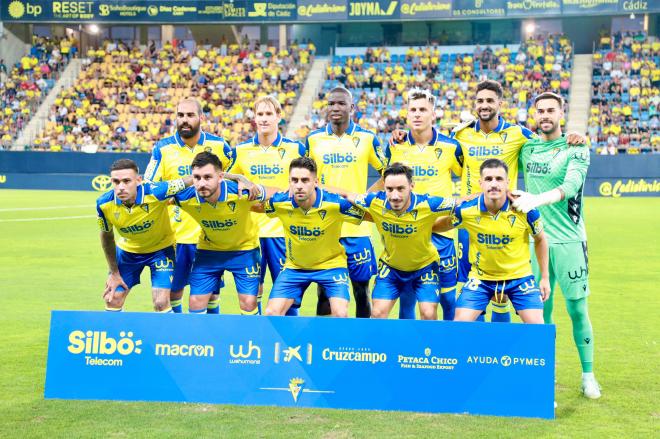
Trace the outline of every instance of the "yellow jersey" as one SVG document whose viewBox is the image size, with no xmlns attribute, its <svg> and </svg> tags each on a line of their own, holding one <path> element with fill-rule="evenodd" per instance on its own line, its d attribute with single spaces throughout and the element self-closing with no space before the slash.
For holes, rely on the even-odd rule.
<svg viewBox="0 0 660 439">
<path fill-rule="evenodd" d="M 316 193 L 316 201 L 308 211 L 304 211 L 287 192 L 278 192 L 265 202 L 264 206 L 266 214 L 270 217 L 279 219 L 283 226 L 285 236 L 286 254 L 285 268 L 313 270 L 347 267 L 347 258 L 344 248 L 339 241 L 343 222 L 359 224 L 364 216 L 364 212 L 336 194 L 317 188 Z"/>
<path fill-rule="evenodd" d="M 219 251 L 236 251 L 251 250 L 257 248 L 259 244 L 256 226 L 252 220 L 251 209 L 255 202 L 248 201 L 246 196 L 241 198 L 238 193 L 238 184 L 232 181 L 222 180 L 219 187 L 220 193 L 217 202 L 213 203 L 207 201 L 197 193 L 194 187 L 190 187 L 175 197 L 176 204 L 201 226 L 201 232 L 197 245 L 197 249 Z"/>
<path fill-rule="evenodd" d="M 181 179 L 157 183 L 144 183 L 138 186 L 136 200 L 132 206 L 128 207 L 118 198 L 116 198 L 113 190 L 108 191 L 97 199 L 97 220 L 101 231 L 109 232 L 116 229 L 121 238 L 115 244 L 120 248 L 128 252 L 142 254 L 154 252 L 173 245 L 175 241 L 167 209 L 167 199 L 185 189 L 185 185 Z"/>
<path fill-rule="evenodd" d="M 316 161 L 318 169 L 318 174 L 321 184 L 343 189 L 352 193 L 364 193 L 367 187 L 369 164 L 380 174 L 385 167 L 386 160 L 382 152 L 379 140 L 373 132 L 363 129 L 351 121 L 347 130 L 341 137 L 333 134 L 330 123 L 324 128 L 311 132 L 306 139 L 307 154 Z M 362 237 L 371 235 L 371 226 L 367 223 L 356 225 L 347 222 L 343 227 L 341 237 Z"/>
<path fill-rule="evenodd" d="M 234 152 L 235 160 L 229 171 L 247 176 L 253 183 L 284 189 L 288 188 L 289 166 L 291 161 L 298 157 L 306 155 L 306 149 L 302 143 L 283 137 L 279 132 L 276 139 L 272 145 L 260 145 L 257 134 L 247 141 L 237 145 Z M 261 213 L 253 213 L 254 220 L 259 230 L 259 237 L 283 237 L 284 233 L 281 222 L 276 218 L 269 218 Z"/>
<path fill-rule="evenodd" d="M 517 188 L 519 154 L 525 142 L 534 135 L 531 131 L 521 126 L 509 124 L 500 115 L 497 127 L 489 133 L 481 132 L 480 122 L 476 121 L 464 127 L 457 132 L 452 134 L 453 138 L 458 141 L 460 150 L 457 155 L 458 160 L 462 167 L 461 184 L 461 197 L 474 193 L 481 192 L 479 181 L 480 175 L 479 168 L 486 159 L 494 158 L 502 160 L 509 168 L 508 173 L 510 180 L 509 189 L 513 190 Z"/>
<path fill-rule="evenodd" d="M 498 213 L 494 215 L 487 210 L 483 194 L 476 198 L 462 204 L 456 208 L 452 220 L 453 226 L 465 229 L 469 235 L 469 261 L 473 265 L 469 276 L 484 280 L 493 280 L 497 281 L 517 279 L 531 275 L 532 271 L 530 260 L 530 233 L 535 236 L 542 232 L 543 228 L 539 212 L 535 209 L 526 214 L 518 212 L 512 209 L 508 199 Z"/>
<path fill-rule="evenodd" d="M 383 251 L 379 258 L 386 264 L 398 270 L 410 272 L 422 269 L 435 261 L 439 261 L 439 255 L 431 240 L 432 229 L 435 221 L 438 217 L 451 215 L 456 204 L 453 198 L 447 198 L 411 193 L 411 202 L 409 207 L 403 214 L 399 215 L 392 211 L 384 191 L 359 196 L 356 200 L 356 204 L 370 214 L 379 232 L 383 245 Z"/>
<path fill-rule="evenodd" d="M 191 164 L 195 156 L 204 151 L 213 153 L 219 157 L 224 170 L 229 169 L 233 162 L 233 150 L 225 140 L 220 137 L 201 131 L 198 143 L 193 148 L 189 148 L 183 141 L 178 132 L 157 142 L 152 151 L 152 156 L 144 175 L 145 180 L 152 181 L 171 180 L 192 174 Z M 170 211 L 172 224 L 176 237 L 176 242 L 182 244 L 197 244 L 200 234 L 200 226 L 184 212 L 180 211 L 176 206 L 172 206 Z"/>
</svg>

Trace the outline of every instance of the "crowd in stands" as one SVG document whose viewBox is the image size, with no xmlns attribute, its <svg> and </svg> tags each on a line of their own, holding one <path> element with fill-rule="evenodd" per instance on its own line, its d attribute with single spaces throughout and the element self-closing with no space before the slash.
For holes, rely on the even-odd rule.
<svg viewBox="0 0 660 439">
<path fill-rule="evenodd" d="M 77 42 L 72 38 L 48 38 L 34 36 L 30 50 L 15 65 L 9 66 L 0 58 L 0 149 L 9 149 L 19 133 L 23 130 L 43 99 L 54 85 L 59 75 L 65 67 L 69 59 L 77 54 Z"/>
<path fill-rule="evenodd" d="M 588 134 L 598 153 L 605 154 L 656 152 L 660 151 L 660 40 L 656 37 L 651 37 L 641 32 L 626 32 L 602 36 L 599 47 L 594 55 L 593 64 L 591 111 L 588 126 Z"/>
<path fill-rule="evenodd" d="M 477 45 L 471 53 L 457 54 L 442 53 L 437 46 L 410 48 L 402 55 L 391 54 L 387 48 L 368 48 L 364 54 L 356 56 L 336 56 L 327 70 L 327 79 L 318 98 L 314 103 L 312 114 L 306 126 L 297 131 L 298 136 L 325 125 L 325 94 L 336 85 L 343 85 L 352 90 L 357 109 L 353 119 L 359 124 L 378 133 L 386 140 L 393 129 L 405 127 L 407 90 L 414 87 L 430 89 L 438 98 L 436 113 L 438 119 L 445 127 L 457 124 L 472 114 L 476 86 L 479 81 L 493 79 L 503 83 L 505 93 L 502 114 L 507 121 L 534 128 L 532 100 L 538 94 L 544 91 L 554 91 L 568 98 L 573 56 L 573 48 L 568 38 L 562 35 L 531 37 L 522 43 L 514 54 L 509 48 L 494 49 Z"/>
<path fill-rule="evenodd" d="M 284 108 L 284 116 L 290 116 L 315 52 L 314 44 L 290 44 L 287 50 L 278 50 L 272 47 L 253 48 L 246 44 L 228 44 L 223 41 L 218 48 L 204 43 L 191 52 L 175 39 L 159 48 L 152 42 L 145 48 L 120 42 L 105 41 L 100 48 L 89 50 L 83 61 L 83 69 L 74 86 L 61 92 L 54 102 L 44 131 L 32 143 L 31 148 L 37 150 L 64 151 L 139 151 L 148 152 L 159 139 L 174 132 L 176 102 L 181 98 L 191 96 L 199 98 L 206 117 L 201 129 L 221 136 L 234 145 L 254 134 L 251 103 L 260 95 L 275 94 Z"/>
</svg>

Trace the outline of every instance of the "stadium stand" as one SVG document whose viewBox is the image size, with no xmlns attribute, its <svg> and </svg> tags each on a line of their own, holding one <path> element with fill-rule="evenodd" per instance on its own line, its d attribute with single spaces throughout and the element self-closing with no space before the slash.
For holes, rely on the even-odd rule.
<svg viewBox="0 0 660 439">
<path fill-rule="evenodd" d="M 404 106 L 407 90 L 415 86 L 430 89 L 438 96 L 437 118 L 446 126 L 458 123 L 470 115 L 473 107 L 474 90 L 478 82 L 485 79 L 494 79 L 503 83 L 505 91 L 505 101 L 502 112 L 507 121 L 533 127 L 533 121 L 531 105 L 534 97 L 544 91 L 553 91 L 568 97 L 573 56 L 573 49 L 569 39 L 561 34 L 529 38 L 514 50 L 507 48 L 493 49 L 489 47 L 474 46 L 470 53 L 442 53 L 442 48 L 436 46 L 410 47 L 401 54 L 395 54 L 385 47 L 367 48 L 365 52 L 351 56 L 335 56 L 327 71 L 327 79 L 314 105 L 308 128 L 315 129 L 325 125 L 324 97 L 329 90 L 338 85 L 344 85 L 353 93 L 357 108 L 354 119 L 363 126 L 375 131 L 386 140 L 392 131 L 405 125 L 406 112 Z M 299 131 L 304 134 L 307 127 L 302 127 Z"/>
<path fill-rule="evenodd" d="M 76 41 L 69 38 L 51 38 L 34 36 L 30 50 L 13 66 L 6 66 L 4 60 L 0 60 L 0 149 L 9 149 L 14 141 L 27 124 L 32 114 L 36 111 L 43 99 L 54 85 L 57 79 L 66 66 L 70 58 L 76 55 Z"/>
<path fill-rule="evenodd" d="M 588 128 L 588 134 L 597 153 L 602 154 L 615 154 L 622 153 L 635 154 L 660 151 L 660 114 L 658 110 L 660 103 L 660 40 L 656 37 L 651 37 L 639 32 L 625 32 L 602 36 L 598 50 L 594 53 L 591 110 Z"/>
<path fill-rule="evenodd" d="M 101 47 L 88 51 L 81 74 L 73 87 L 63 90 L 54 102 L 45 130 L 32 142 L 31 149 L 57 151 L 149 151 L 158 139 L 173 132 L 173 119 L 176 102 L 185 95 L 199 97 L 208 120 L 202 129 L 222 136 L 233 145 L 249 136 L 252 131 L 252 112 L 250 105 L 254 98 L 263 94 L 277 94 L 286 115 L 290 115 L 294 104 L 314 55 L 314 46 L 292 44 L 288 50 L 277 51 L 274 47 L 264 47 L 257 51 L 249 51 L 247 46 L 231 45 L 221 48 L 201 45 L 192 53 L 176 42 L 167 42 L 159 51 L 150 46 L 143 50 L 136 46 L 130 47 L 121 42 L 105 41 Z"/>
</svg>

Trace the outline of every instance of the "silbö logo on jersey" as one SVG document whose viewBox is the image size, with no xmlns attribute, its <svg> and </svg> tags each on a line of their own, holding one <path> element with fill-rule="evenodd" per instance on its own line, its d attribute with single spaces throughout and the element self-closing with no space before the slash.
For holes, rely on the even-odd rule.
<svg viewBox="0 0 660 439">
<path fill-rule="evenodd" d="M 138 234 L 143 233 L 149 230 L 154 224 L 154 220 L 147 220 L 140 224 L 136 224 L 129 226 L 125 227 L 121 227 L 119 230 L 123 233 L 131 233 Z"/>
<path fill-rule="evenodd" d="M 272 166 L 260 164 L 256 165 L 252 165 L 249 169 L 251 175 L 267 176 L 277 176 L 284 173 L 285 169 L 281 166 L 277 165 Z"/>
<path fill-rule="evenodd" d="M 492 234 L 478 233 L 477 240 L 479 244 L 485 244 L 488 248 L 493 249 L 501 249 L 505 247 L 515 239 L 507 235 L 502 235 Z"/>
<path fill-rule="evenodd" d="M 497 146 L 490 147 L 486 146 L 472 146 L 468 148 L 468 155 L 472 157 L 496 157 L 502 155 L 504 151 L 501 147 Z"/>
<path fill-rule="evenodd" d="M 320 229 L 320 227 L 309 228 L 306 226 L 301 226 L 291 225 L 289 228 L 290 233 L 293 235 L 298 236 L 299 239 L 303 241 L 311 241 L 315 240 L 321 236 L 324 235 L 324 231 Z"/>
<path fill-rule="evenodd" d="M 357 156 L 351 153 L 327 153 L 322 156 L 324 166 L 325 165 L 332 165 L 335 167 L 346 167 L 350 164 L 357 161 Z"/>
<path fill-rule="evenodd" d="M 414 177 L 431 177 L 438 176 L 438 169 L 434 166 L 421 166 L 417 165 L 412 167 Z"/>
<path fill-rule="evenodd" d="M 417 232 L 417 227 L 412 224 L 405 224 L 403 225 L 390 223 L 383 221 L 381 224 L 384 232 L 390 232 L 393 236 L 407 238 L 411 235 Z"/>
<path fill-rule="evenodd" d="M 224 220 L 201 220 L 201 224 L 204 228 L 208 228 L 214 230 L 219 230 L 221 231 L 229 229 L 238 224 L 237 220 L 231 219 Z"/>
</svg>

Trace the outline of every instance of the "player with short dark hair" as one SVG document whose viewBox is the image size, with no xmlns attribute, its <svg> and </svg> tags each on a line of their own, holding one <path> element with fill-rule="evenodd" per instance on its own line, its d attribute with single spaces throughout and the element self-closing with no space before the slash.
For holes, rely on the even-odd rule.
<svg viewBox="0 0 660 439">
<path fill-rule="evenodd" d="M 513 206 L 524 213 L 537 208 L 541 213 L 549 243 L 549 264 L 550 296 L 544 307 L 544 321 L 552 324 L 553 299 L 556 284 L 560 285 L 572 324 L 574 341 L 578 351 L 582 368 L 582 391 L 587 398 L 598 399 L 601 395 L 600 387 L 593 374 L 594 335 L 588 312 L 587 299 L 590 293 L 588 278 L 589 274 L 586 231 L 584 219 L 582 198 L 585 180 L 590 161 L 588 147 L 571 148 L 562 134 L 560 122 L 563 116 L 563 98 L 553 93 L 546 92 L 537 96 L 534 103 L 536 111 L 534 116 L 541 133 L 540 138 L 527 141 L 521 152 L 521 162 L 524 172 L 526 192 L 514 190 Z M 536 262 L 534 260 L 537 279 L 539 274 Z"/>
<path fill-rule="evenodd" d="M 100 196 L 96 204 L 102 246 L 109 269 L 109 273 L 103 296 L 108 311 L 121 311 L 127 296 L 133 286 L 140 283 L 140 275 L 146 265 L 151 269 L 152 295 L 155 310 L 161 312 L 172 312 L 169 297 L 172 276 L 175 268 L 174 238 L 167 211 L 167 200 L 191 184 L 191 178 L 181 179 L 153 184 L 143 183 L 136 163 L 129 159 L 119 159 L 110 166 L 110 176 L 114 188 Z M 116 244 L 113 229 L 117 231 L 122 238 Z"/>
</svg>

